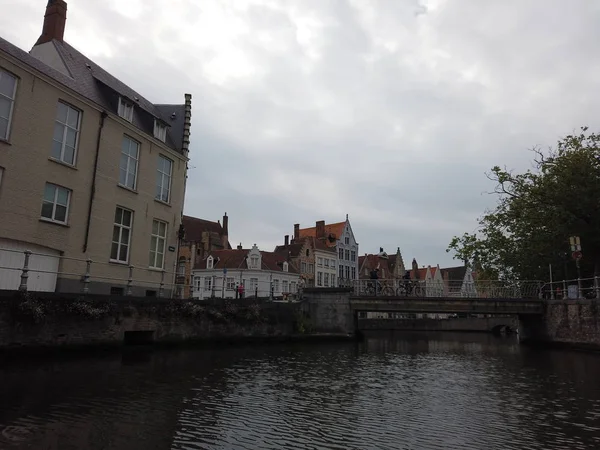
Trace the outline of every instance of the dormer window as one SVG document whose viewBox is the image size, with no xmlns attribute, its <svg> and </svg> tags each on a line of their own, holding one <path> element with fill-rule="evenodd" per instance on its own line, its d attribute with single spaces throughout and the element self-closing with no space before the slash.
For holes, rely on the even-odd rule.
<svg viewBox="0 0 600 450">
<path fill-rule="evenodd" d="M 259 258 L 256 256 L 252 256 L 250 259 L 250 268 L 254 269 L 258 268 L 259 262 Z"/>
<path fill-rule="evenodd" d="M 119 98 L 118 115 L 121 117 L 130 122 L 132 122 L 133 116 L 133 111 L 134 107 L 133 103 L 122 97 Z"/>
<path fill-rule="evenodd" d="M 212 256 L 209 256 L 207 259 L 207 269 L 213 269 L 214 265 L 214 260 Z"/>
<path fill-rule="evenodd" d="M 288 264 L 289 263 L 285 262 L 283 264 L 283 272 L 288 272 Z"/>
<path fill-rule="evenodd" d="M 159 121 L 155 119 L 154 122 L 154 137 L 158 139 L 163 142 L 167 141 L 166 140 L 166 135 L 167 129 L 166 125 Z"/>
</svg>

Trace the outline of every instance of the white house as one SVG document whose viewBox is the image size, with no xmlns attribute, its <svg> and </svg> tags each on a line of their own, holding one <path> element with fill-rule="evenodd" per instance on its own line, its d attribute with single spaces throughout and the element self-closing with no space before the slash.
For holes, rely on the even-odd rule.
<svg viewBox="0 0 600 450">
<path fill-rule="evenodd" d="M 235 298 L 239 285 L 243 286 L 244 296 L 271 297 L 279 297 L 297 293 L 299 280 L 299 274 L 297 268 L 278 253 L 260 251 L 255 243 L 251 249 L 243 249 L 239 245 L 237 249 L 210 251 L 207 257 L 199 262 L 192 272 L 193 278 L 192 298 L 199 299 L 204 299 L 212 297 L 223 298 Z"/>
<path fill-rule="evenodd" d="M 339 286 L 349 285 L 358 279 L 359 266 L 358 257 L 359 246 L 356 240 L 347 215 L 346 220 L 342 222 L 330 224 L 325 224 L 325 220 L 317 221 L 315 227 L 300 229 L 299 224 L 294 225 L 294 240 L 298 242 L 302 239 L 308 237 L 314 237 L 318 241 L 324 242 L 329 247 L 336 249 L 337 282 Z"/>
<path fill-rule="evenodd" d="M 314 254 L 316 262 L 315 265 L 315 287 L 337 287 L 337 261 L 335 248 L 324 245 L 317 242 L 314 249 Z"/>
</svg>

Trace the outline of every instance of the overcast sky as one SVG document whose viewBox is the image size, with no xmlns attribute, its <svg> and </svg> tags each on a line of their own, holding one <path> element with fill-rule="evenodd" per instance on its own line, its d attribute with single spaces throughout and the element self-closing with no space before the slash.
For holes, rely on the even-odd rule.
<svg viewBox="0 0 600 450">
<path fill-rule="evenodd" d="M 532 145 L 548 146 L 584 124 L 596 128 L 600 114 L 600 0 L 162 0 L 70 0 L 65 40 L 155 103 L 182 103 L 185 91 L 193 94 L 191 160 L 185 213 L 214 221 L 226 211 L 230 217 L 230 242 L 270 250 L 292 232 L 294 223 L 313 227 L 316 220 L 343 221 L 348 214 L 362 254 L 377 252 L 380 246 L 392 253 L 399 246 L 408 265 L 414 256 L 421 265 L 455 265 L 445 249 L 453 235 L 475 230 L 477 217 L 496 202 L 484 173 L 496 163 L 518 169 L 530 168 Z M 47 0 L 2 0 L 1 36 L 28 51 L 40 34 Z"/>
</svg>

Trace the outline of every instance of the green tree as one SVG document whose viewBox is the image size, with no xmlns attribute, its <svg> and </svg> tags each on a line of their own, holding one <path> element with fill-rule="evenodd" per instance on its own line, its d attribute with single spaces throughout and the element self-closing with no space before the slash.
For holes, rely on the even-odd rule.
<svg viewBox="0 0 600 450">
<path fill-rule="evenodd" d="M 474 234 L 467 233 L 453 238 L 446 251 L 455 253 L 455 259 L 470 261 L 480 273 L 480 278 L 548 279 L 548 265 L 552 264 L 555 279 L 572 278 L 576 277 L 575 263 L 571 259 L 568 238 L 580 235 L 583 255 L 581 262 L 582 277 L 600 274 L 600 134 L 590 133 L 587 127 L 583 127 L 580 134 L 569 135 L 559 141 L 557 147 L 544 152 L 534 148 L 533 168 L 523 173 L 516 173 L 496 166 L 488 173 L 488 178 L 496 183 L 494 193 L 498 195 L 498 203 L 495 209 L 486 212 L 479 220 L 479 230 Z"/>
</svg>

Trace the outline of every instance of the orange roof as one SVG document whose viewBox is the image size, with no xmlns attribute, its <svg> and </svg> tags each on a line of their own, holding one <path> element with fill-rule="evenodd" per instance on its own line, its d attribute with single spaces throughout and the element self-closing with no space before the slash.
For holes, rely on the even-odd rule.
<svg viewBox="0 0 600 450">
<path fill-rule="evenodd" d="M 346 222 L 342 222 L 330 224 L 325 224 L 325 235 L 333 234 L 337 240 L 342 236 L 343 232 Z M 310 237 L 316 237 L 316 227 L 309 228 L 299 229 L 299 238 Z"/>
</svg>

